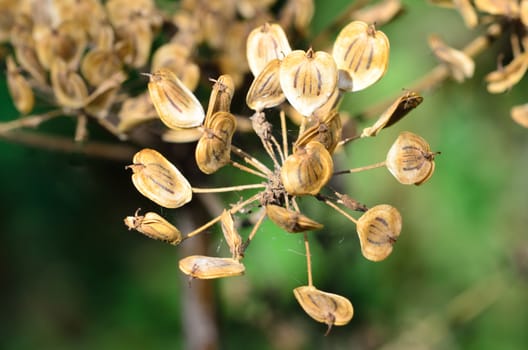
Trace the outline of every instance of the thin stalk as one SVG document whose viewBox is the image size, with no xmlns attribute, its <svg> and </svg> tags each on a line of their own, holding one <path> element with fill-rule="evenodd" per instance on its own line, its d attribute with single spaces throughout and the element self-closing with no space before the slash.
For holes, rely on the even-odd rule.
<svg viewBox="0 0 528 350">
<path fill-rule="evenodd" d="M 253 239 L 257 232 L 263 221 L 266 216 L 266 212 L 265 209 L 263 209 L 258 219 L 248 237 L 245 243 L 244 243 L 242 251 L 245 252 L 245 251 Z"/>
<path fill-rule="evenodd" d="M 79 114 L 77 117 L 77 122 L 75 132 L 74 141 L 77 142 L 82 142 L 86 140 L 87 136 L 87 116 L 84 114 Z"/>
<path fill-rule="evenodd" d="M 270 137 L 271 141 L 277 150 L 278 155 L 279 153 L 279 158 L 281 159 L 281 163 L 284 163 L 285 159 L 285 157 L 282 151 L 282 149 L 279 143 L 276 138 L 273 135 Z"/>
<path fill-rule="evenodd" d="M 303 235 L 304 239 L 306 256 L 307 264 L 308 284 L 309 286 L 313 286 L 312 266 L 311 263 L 311 255 L 307 232 L 304 232 Z"/>
<path fill-rule="evenodd" d="M 245 185 L 242 185 L 226 187 L 214 188 L 202 188 L 192 187 L 192 192 L 195 193 L 218 193 L 227 192 L 240 191 L 252 189 L 265 188 L 267 184 L 249 184 Z"/>
<path fill-rule="evenodd" d="M 383 167 L 386 165 L 386 161 L 382 161 L 377 163 L 361 167 L 344 170 L 335 172 L 334 173 L 333 175 L 338 175 L 351 173 L 355 173 L 359 172 L 373 169 Z"/>
<path fill-rule="evenodd" d="M 266 166 L 258 160 L 247 153 L 238 147 L 231 145 L 231 149 L 233 153 L 240 157 L 247 163 L 255 167 L 255 168 L 268 176 L 272 175 L 272 171 Z"/>
<path fill-rule="evenodd" d="M 356 140 L 361 138 L 361 135 L 357 135 L 355 136 L 349 137 L 342 140 L 338 142 L 336 148 L 339 147 L 343 146 L 348 143 Z"/>
<path fill-rule="evenodd" d="M 357 225 L 357 219 L 356 219 L 350 215 L 334 203 L 327 199 L 326 198 L 323 202 L 325 203 L 337 211 L 348 219 L 353 222 Z"/>
<path fill-rule="evenodd" d="M 283 152 L 284 158 L 288 158 L 288 147 L 287 128 L 285 112 L 281 109 L 280 116 L 281 128 L 282 136 L 283 148 Z"/>
<path fill-rule="evenodd" d="M 0 123 L 0 135 L 16 129 L 24 127 L 36 127 L 42 123 L 53 118 L 65 115 L 65 113 L 61 110 L 54 110 L 43 114 L 26 116 L 8 122 Z"/>
<path fill-rule="evenodd" d="M 263 178 L 267 179 L 267 176 L 260 172 L 251 168 L 245 166 L 235 161 L 231 160 L 230 159 L 230 164 L 235 167 L 241 170 L 246 172 L 257 176 Z"/>
</svg>

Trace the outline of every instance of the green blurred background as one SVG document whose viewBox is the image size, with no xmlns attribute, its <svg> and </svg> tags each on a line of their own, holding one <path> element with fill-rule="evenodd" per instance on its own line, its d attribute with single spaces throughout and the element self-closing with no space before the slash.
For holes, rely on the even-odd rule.
<svg viewBox="0 0 528 350">
<path fill-rule="evenodd" d="M 314 199 L 303 200 L 300 205 L 312 218 L 325 223 L 325 229 L 312 235 L 314 278 L 317 288 L 347 296 L 355 306 L 355 316 L 349 325 L 335 328 L 324 338 L 325 327 L 306 316 L 293 298 L 292 289 L 306 283 L 303 242 L 299 236 L 286 234 L 266 221 L 245 256 L 246 276 L 214 282 L 220 349 L 237 349 L 525 349 L 528 345 L 528 132 L 509 119 L 510 106 L 528 102 L 528 82 L 526 78 L 511 91 L 500 95 L 488 95 L 482 76 L 496 68 L 496 58 L 506 47 L 500 41 L 476 60 L 476 76 L 461 85 L 449 80 L 435 90 L 424 93 L 424 103 L 405 119 L 374 138 L 354 142 L 337 158 L 344 168 L 380 162 L 397 135 L 404 130 L 415 132 L 428 140 L 433 150 L 441 151 L 433 178 L 421 187 L 399 185 L 384 168 L 340 178 L 348 193 L 369 206 L 388 202 L 399 209 L 403 217 L 403 231 L 390 258 L 377 264 L 362 258 L 354 225 Z M 121 220 L 139 208 L 161 210 L 136 192 L 123 163 L 52 152 L 0 141 L 0 294 L 0 348 L 5 349 L 179 349 L 185 347 L 182 313 L 183 290 L 193 291 L 178 269 L 179 248 L 152 241 L 126 229 Z M 407 1 L 405 14 L 382 28 L 392 42 L 389 71 L 381 81 L 365 91 L 347 97 L 341 108 L 353 114 L 399 93 L 437 64 L 426 43 L 427 34 L 438 33 L 453 47 L 461 47 L 476 35 L 465 28 L 457 12 L 431 6 L 423 1 Z M 342 11 L 348 1 L 317 1 L 312 33 L 317 33 Z M 0 114 L 2 122 L 18 116 L 8 97 L 2 75 Z M 74 120 L 60 119 L 48 123 L 40 130 L 73 135 Z M 234 176 L 239 184 L 250 181 L 225 168 L 208 185 L 227 185 L 223 180 Z M 224 244 L 217 231 L 209 234 L 211 255 L 225 254 Z M 178 224 L 189 211 L 161 211 Z M 91 134 L 109 138 L 95 127 Z M 236 201 L 240 193 L 225 198 Z"/>
</svg>

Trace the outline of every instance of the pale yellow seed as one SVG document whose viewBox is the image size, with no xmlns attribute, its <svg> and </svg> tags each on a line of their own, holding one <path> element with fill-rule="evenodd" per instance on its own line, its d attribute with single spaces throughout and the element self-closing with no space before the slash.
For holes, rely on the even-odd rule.
<svg viewBox="0 0 528 350">
<path fill-rule="evenodd" d="M 204 256 L 200 255 L 194 255 L 181 259 L 179 262 L 179 267 L 181 271 L 192 278 L 203 279 L 210 279 L 237 276 L 244 274 L 245 270 L 244 265 L 235 259 Z"/>
</svg>

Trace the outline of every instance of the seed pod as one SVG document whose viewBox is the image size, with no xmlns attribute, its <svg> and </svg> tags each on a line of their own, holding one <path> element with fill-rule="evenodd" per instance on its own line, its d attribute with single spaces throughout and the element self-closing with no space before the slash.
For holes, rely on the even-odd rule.
<svg viewBox="0 0 528 350">
<path fill-rule="evenodd" d="M 377 205 L 366 212 L 358 219 L 357 226 L 357 230 L 363 255 L 366 259 L 377 262 L 385 259 L 393 251 L 393 246 L 400 234 L 402 225 L 402 221 L 401 216 L 397 209 L 389 205 Z"/>
<path fill-rule="evenodd" d="M 429 145 L 424 139 L 417 135 L 410 132 L 402 132 L 391 147 L 386 158 L 386 166 L 393 176 L 402 184 L 412 184 L 419 185 L 425 182 L 432 176 L 435 167 L 434 158 L 437 153 L 431 152 Z"/>
<path fill-rule="evenodd" d="M 311 195 L 316 195 L 331 178 L 333 171 L 333 163 L 331 155 L 321 143 L 316 141 L 310 141 L 304 148 L 300 148 L 286 159 L 281 169 L 281 180 L 287 193 L 292 196 Z"/>
<path fill-rule="evenodd" d="M 128 230 L 134 229 L 150 238 L 167 242 L 173 245 L 178 245 L 182 240 L 182 235 L 180 231 L 161 216 L 154 212 L 149 212 L 144 215 L 138 215 L 139 208 L 133 216 L 127 216 L 124 220 L 125 225 L 130 229 Z"/>
<path fill-rule="evenodd" d="M 466 78 L 470 78 L 473 76 L 475 65 L 472 59 L 462 51 L 454 49 L 445 44 L 439 36 L 435 35 L 430 35 L 428 39 L 429 45 L 436 57 L 448 67 L 453 78 L 458 82 L 463 82 Z"/>
<path fill-rule="evenodd" d="M 324 145 L 330 154 L 332 154 L 337 146 L 337 145 L 341 139 L 342 127 L 341 119 L 339 114 L 335 109 L 334 111 L 321 120 L 319 120 L 304 131 L 301 134 L 293 146 L 295 152 L 296 149 L 304 147 L 311 141 L 317 141 Z"/>
<path fill-rule="evenodd" d="M 486 12 L 493 15 L 505 16 L 510 18 L 514 18 L 518 17 L 519 13 L 519 8 L 517 0 L 504 0 L 500 1 L 492 0 L 475 0 L 474 2 L 477 9 L 483 12 Z"/>
<path fill-rule="evenodd" d="M 528 68 L 528 52 L 524 52 L 524 53 L 516 57 L 507 65 L 486 75 L 485 79 L 488 84 L 487 87 L 488 92 L 493 93 L 501 93 L 507 91 L 521 80 L 525 74 Z"/>
<path fill-rule="evenodd" d="M 51 83 L 55 97 L 61 106 L 72 108 L 80 108 L 85 106 L 88 95 L 88 90 L 84 81 L 80 75 L 75 72 L 70 70 L 65 62 L 61 58 L 56 58 L 51 65 L 50 78 L 51 76 Z"/>
<path fill-rule="evenodd" d="M 331 115 L 339 109 L 339 106 L 342 100 L 343 95 L 343 91 L 336 86 L 333 93 L 325 103 L 316 109 L 313 113 L 314 118 L 324 119 Z"/>
<path fill-rule="evenodd" d="M 237 276 L 244 274 L 245 270 L 244 265 L 235 259 L 204 256 L 198 255 L 194 255 L 181 259 L 179 262 L 179 267 L 181 271 L 192 278 L 203 279 L 210 279 Z"/>
<path fill-rule="evenodd" d="M 133 158 L 133 164 L 126 167 L 133 170 L 132 180 L 137 190 L 146 197 L 158 204 L 167 208 L 178 208 L 189 202 L 192 198 L 192 189 L 189 183 L 177 168 L 158 152 L 152 149 L 146 148 L 136 153 Z"/>
<path fill-rule="evenodd" d="M 388 39 L 384 33 L 375 29 L 374 25 L 369 25 L 364 22 L 359 21 L 355 21 L 350 23 L 340 31 L 333 45 L 333 56 L 339 70 L 339 88 L 348 91 L 357 91 L 362 90 L 378 81 L 385 73 L 388 67 L 390 46 Z"/>
<path fill-rule="evenodd" d="M 96 87 L 102 83 L 115 73 L 122 71 L 122 64 L 118 56 L 112 50 L 94 49 L 87 53 L 83 58 L 81 65 L 81 73 L 90 85 Z"/>
<path fill-rule="evenodd" d="M 253 29 L 247 37 L 246 52 L 247 59 L 251 72 L 256 78 L 264 68 L 271 60 L 276 59 L 281 60 L 291 52 L 291 49 L 284 31 L 280 25 L 266 23 L 254 29 Z"/>
<path fill-rule="evenodd" d="M 259 112 L 265 109 L 274 107 L 284 102 L 285 98 L 284 94 L 280 85 L 279 70 L 281 61 L 278 59 L 273 59 L 265 66 L 258 76 L 255 77 L 249 89 L 246 100 L 247 105 L 252 109 Z"/>
<path fill-rule="evenodd" d="M 281 87 L 289 103 L 302 114 L 305 116 L 311 116 L 313 112 L 327 102 L 334 92 L 337 84 L 337 70 L 336 65 L 331 55 L 323 51 L 314 52 L 311 48 L 306 52 L 299 50 L 294 51 L 284 58 L 279 69 Z"/>
<path fill-rule="evenodd" d="M 154 120 L 158 118 L 157 113 L 152 103 L 148 93 L 145 92 L 135 97 L 129 97 L 124 101 L 118 114 L 119 121 L 117 126 L 118 132 L 127 132 L 139 125 L 148 121 Z"/>
<path fill-rule="evenodd" d="M 526 0 L 521 0 L 520 3 L 520 19 L 522 23 L 523 23 L 525 27 L 528 27 L 528 1 Z"/>
<path fill-rule="evenodd" d="M 236 129 L 236 119 L 231 113 L 225 112 L 216 112 L 211 119 L 211 127 L 206 130 L 198 142 L 195 152 L 195 156 L 196 162 L 201 171 L 207 174 L 212 174 L 230 162 L 230 158 L 232 137 Z"/>
<path fill-rule="evenodd" d="M 36 80 L 39 83 L 45 86 L 48 85 L 47 78 L 47 74 L 44 69 L 41 65 L 35 52 L 33 48 L 27 45 L 23 44 L 14 47 L 15 56 L 18 63 L 24 71 L 28 72 L 30 76 Z"/>
<path fill-rule="evenodd" d="M 477 26 L 478 22 L 478 17 L 475 9 L 472 3 L 468 0 L 456 0 L 452 1 L 461 15 L 465 23 L 468 28 L 473 28 Z"/>
<path fill-rule="evenodd" d="M 234 223 L 233 218 L 230 212 L 224 209 L 220 219 L 222 231 L 224 235 L 226 242 L 229 247 L 230 251 L 232 255 L 233 259 L 239 260 L 243 257 L 240 255 L 242 243 L 242 239 L 235 227 Z"/>
<path fill-rule="evenodd" d="M 140 68 L 146 65 L 150 56 L 153 39 L 154 35 L 149 21 L 143 18 L 136 18 L 136 19 L 120 26 L 116 27 L 117 37 L 121 39 L 117 43 L 116 41 L 115 49 L 120 58 L 126 64 L 134 68 Z"/>
<path fill-rule="evenodd" d="M 7 67 L 7 83 L 9 92 L 16 108 L 20 113 L 25 114 L 29 113 L 33 108 L 35 99 L 33 91 L 29 83 L 26 79 L 20 72 L 12 56 L 8 56 L 6 61 Z"/>
<path fill-rule="evenodd" d="M 280 206 L 270 204 L 266 206 L 266 213 L 269 218 L 277 225 L 288 232 L 293 233 L 303 232 L 308 231 L 322 229 L 323 225 L 315 221 L 296 211 L 289 210 Z"/>
<path fill-rule="evenodd" d="M 100 119 L 100 121 L 107 116 L 109 110 L 115 101 L 115 98 L 117 93 L 126 79 L 126 75 L 123 71 L 119 71 L 108 77 L 103 81 L 102 81 L 92 93 L 87 97 L 84 109 L 87 113 Z"/>
<path fill-rule="evenodd" d="M 157 71 L 162 68 L 167 68 L 174 72 L 186 87 L 193 91 L 199 82 L 200 72 L 198 65 L 191 61 L 189 56 L 190 54 L 189 49 L 181 44 L 172 42 L 163 45 L 158 48 L 153 55 L 151 69 L 153 71 Z"/>
<path fill-rule="evenodd" d="M 514 121 L 518 124 L 526 128 L 528 128 L 528 104 L 522 104 L 524 105 L 520 105 L 512 107 L 511 112 L 511 116 Z"/>
<path fill-rule="evenodd" d="M 197 128 L 175 129 L 169 129 L 163 133 L 161 137 L 163 141 L 173 143 L 185 143 L 197 141 L 202 137 L 204 133 L 202 127 L 195 127 Z"/>
<path fill-rule="evenodd" d="M 221 75 L 218 79 L 214 81 L 213 89 L 212 89 L 205 119 L 204 124 L 205 128 L 210 128 L 212 116 L 217 112 L 229 112 L 234 92 L 234 83 L 232 78 L 228 75 Z"/>
<path fill-rule="evenodd" d="M 361 134 L 361 137 L 365 137 L 376 136 L 381 130 L 394 124 L 400 120 L 412 110 L 422 103 L 423 97 L 417 93 L 409 91 L 400 96 L 387 110 L 386 109 L 373 125 L 364 129 Z"/>
<path fill-rule="evenodd" d="M 317 321 L 328 325 L 328 333 L 333 325 L 341 326 L 349 323 L 353 316 L 354 311 L 351 302 L 346 298 L 336 294 L 324 292 L 317 289 L 313 286 L 300 286 L 293 290 L 295 297 L 305 312 L 311 317 Z"/>
<path fill-rule="evenodd" d="M 148 84 L 148 88 L 151 98 L 160 118 L 165 125 L 170 128 L 191 128 L 201 125 L 205 117 L 205 113 L 199 101 L 193 94 L 177 77 L 173 72 L 165 68 L 163 68 L 150 75 L 150 81 Z"/>
</svg>

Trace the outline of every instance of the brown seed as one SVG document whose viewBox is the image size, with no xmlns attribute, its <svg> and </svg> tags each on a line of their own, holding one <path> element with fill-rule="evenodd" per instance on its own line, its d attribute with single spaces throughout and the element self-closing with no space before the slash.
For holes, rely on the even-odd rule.
<svg viewBox="0 0 528 350">
<path fill-rule="evenodd" d="M 362 90 L 378 81 L 385 73 L 388 67 L 390 46 L 389 41 L 385 34 L 377 29 L 372 25 L 359 21 L 355 21 L 350 23 L 340 31 L 334 43 L 332 54 L 339 70 L 339 87 L 344 90 L 349 91 L 357 91 Z"/>
<path fill-rule="evenodd" d="M 313 112 L 326 103 L 333 94 L 337 84 L 337 70 L 336 65 L 331 55 L 323 51 L 314 52 L 311 48 L 306 52 L 299 50 L 293 51 L 283 59 L 279 71 L 281 87 L 288 102 L 304 116 L 311 116 Z"/>
<path fill-rule="evenodd" d="M 178 208 L 189 202 L 192 198 L 192 189 L 189 183 L 177 168 L 158 152 L 152 149 L 147 148 L 135 153 L 133 160 L 133 164 L 126 167 L 133 170 L 132 180 L 137 190 L 146 197 L 158 204 L 167 208 Z"/>
<path fill-rule="evenodd" d="M 249 89 L 246 99 L 247 105 L 252 109 L 259 112 L 267 108 L 271 108 L 277 106 L 283 102 L 284 102 L 285 98 L 284 94 L 280 85 L 279 70 L 281 61 L 278 59 L 274 59 L 269 62 L 262 70 L 259 75 L 255 77 Z"/>
<path fill-rule="evenodd" d="M 363 255 L 366 259 L 377 262 L 385 259 L 393 251 L 393 245 L 400 235 L 402 224 L 401 216 L 397 209 L 389 205 L 377 205 L 369 210 L 360 217 L 357 223 L 357 230 Z"/>
<path fill-rule="evenodd" d="M 273 24 L 265 23 L 265 24 L 254 29 L 250 33 L 247 38 L 246 47 L 246 55 L 250 70 L 256 78 L 264 68 L 271 60 L 276 59 L 281 60 L 288 55 L 291 51 L 290 45 L 282 27 L 278 24 Z"/>
<path fill-rule="evenodd" d="M 125 225 L 130 229 L 128 230 L 134 229 L 150 238 L 167 242 L 173 245 L 178 245 L 182 240 L 182 235 L 180 231 L 157 213 L 153 212 L 149 212 L 144 215 L 138 215 L 139 208 L 133 216 L 127 216 L 124 220 Z"/>
<path fill-rule="evenodd" d="M 221 226 L 226 242 L 229 247 L 233 259 L 239 260 L 243 257 L 240 255 L 242 244 L 242 239 L 235 227 L 234 223 L 233 218 L 230 212 L 224 209 L 224 210 L 221 216 Z"/>
<path fill-rule="evenodd" d="M 152 102 L 156 109 L 160 118 L 165 125 L 170 128 L 191 128 L 201 125 L 205 117 L 205 113 L 199 101 L 194 95 L 177 77 L 173 72 L 165 68 L 163 68 L 150 75 L 150 81 L 148 84 L 148 88 Z"/>
<path fill-rule="evenodd" d="M 29 83 L 26 79 L 20 72 L 12 56 L 8 56 L 6 61 L 7 67 L 7 83 L 9 92 L 16 108 L 20 113 L 25 114 L 29 113 L 33 108 L 35 100 L 33 91 Z"/>
<path fill-rule="evenodd" d="M 342 127 L 340 114 L 335 110 L 324 118 L 316 121 L 304 131 L 302 133 L 294 144 L 294 151 L 307 145 L 311 141 L 317 141 L 324 145 L 330 154 L 333 154 L 334 150 L 341 139 Z"/>
<path fill-rule="evenodd" d="M 244 265 L 235 259 L 204 256 L 198 255 L 194 255 L 181 259 L 179 262 L 179 267 L 181 271 L 192 278 L 203 279 L 210 279 L 237 276 L 244 274 L 245 270 Z"/>
<path fill-rule="evenodd" d="M 136 18 L 136 19 L 116 27 L 117 37 L 121 39 L 117 43 L 116 41 L 115 49 L 121 59 L 125 64 L 135 68 L 140 68 L 146 65 L 150 56 L 154 34 L 149 21 L 143 18 Z"/>
<path fill-rule="evenodd" d="M 266 206 L 266 214 L 274 223 L 288 232 L 293 233 L 303 232 L 308 231 L 322 229 L 323 225 L 315 221 L 296 211 L 289 210 L 280 206 L 270 204 Z"/>
<path fill-rule="evenodd" d="M 485 79 L 488 84 L 487 87 L 488 92 L 493 93 L 501 93 L 510 89 L 522 79 L 528 68 L 528 52 L 524 52 L 524 53 L 514 58 L 509 64 L 504 67 L 501 67 L 497 70 L 487 74 Z"/>
<path fill-rule="evenodd" d="M 433 52 L 440 61 L 447 65 L 453 78 L 458 82 L 463 82 L 466 78 L 470 78 L 473 76 L 475 65 L 473 60 L 463 52 L 452 48 L 446 45 L 438 35 L 430 35 L 428 39 L 429 45 Z"/>
<path fill-rule="evenodd" d="M 417 93 L 410 91 L 408 91 L 394 101 L 392 105 L 385 111 L 382 114 L 373 125 L 364 129 L 361 134 L 361 137 L 365 137 L 376 136 L 381 130 L 394 124 L 400 120 L 412 110 L 422 103 L 423 97 Z"/>
<path fill-rule="evenodd" d="M 317 195 L 330 179 L 333 173 L 333 161 L 331 155 L 321 143 L 317 141 L 310 141 L 304 148 L 300 148 L 286 159 L 281 169 L 281 180 L 287 193 L 292 196 L 311 195 Z"/>
<path fill-rule="evenodd" d="M 302 286 L 294 289 L 293 291 L 295 297 L 305 312 L 311 317 L 317 321 L 328 325 L 328 333 L 333 325 L 341 326 L 349 323 L 353 316 L 354 312 L 351 302 L 345 297 L 335 294 L 324 292 L 319 290 L 313 286 Z"/>
<path fill-rule="evenodd" d="M 432 176 L 435 167 L 434 158 L 437 153 L 431 151 L 429 145 L 424 139 L 417 135 L 410 132 L 402 132 L 391 147 L 386 158 L 386 166 L 393 176 L 402 184 L 412 184 L 419 185 L 425 182 Z"/>
<path fill-rule="evenodd" d="M 213 115 L 217 112 L 229 112 L 230 110 L 231 103 L 234 93 L 234 84 L 233 80 L 231 76 L 227 75 L 222 75 L 216 80 L 214 80 L 214 84 L 211 93 L 208 106 L 204 123 L 204 127 L 209 128 L 211 127 L 211 120 Z"/>
</svg>

